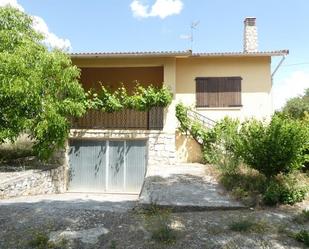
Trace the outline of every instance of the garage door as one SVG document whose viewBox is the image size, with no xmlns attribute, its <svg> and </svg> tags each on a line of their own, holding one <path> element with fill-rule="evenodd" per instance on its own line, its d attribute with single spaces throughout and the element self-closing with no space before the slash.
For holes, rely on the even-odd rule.
<svg viewBox="0 0 309 249">
<path fill-rule="evenodd" d="M 108 141 L 86 140 L 72 140 L 70 143 L 69 158 L 69 192 L 89 192 L 122 193 L 139 193 L 143 183 L 146 170 L 146 141 L 142 140 L 128 140 L 124 141 L 114 140 Z"/>
</svg>

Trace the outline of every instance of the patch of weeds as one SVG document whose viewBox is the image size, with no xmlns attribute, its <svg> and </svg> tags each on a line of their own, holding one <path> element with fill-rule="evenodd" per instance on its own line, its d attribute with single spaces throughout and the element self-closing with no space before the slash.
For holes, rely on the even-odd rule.
<svg viewBox="0 0 309 249">
<path fill-rule="evenodd" d="M 166 208 L 161 208 L 155 204 L 151 204 L 148 208 L 144 209 L 143 214 L 146 226 L 146 229 L 150 232 L 152 241 L 153 240 L 164 244 L 171 244 L 175 243 L 177 238 L 176 234 L 176 230 L 173 229 L 171 225 L 172 223 L 171 214 L 171 210 Z"/>
<path fill-rule="evenodd" d="M 161 243 L 168 244 L 172 244 L 176 242 L 176 235 L 175 231 L 171 228 L 169 224 L 166 223 L 166 221 L 162 221 L 162 219 L 157 226 L 152 230 L 152 234 L 151 238 L 156 241 Z"/>
<path fill-rule="evenodd" d="M 260 194 L 265 191 L 266 182 L 266 178 L 262 175 L 256 171 L 251 169 L 243 165 L 239 167 L 238 171 L 232 172 L 227 172 L 221 168 L 220 170 L 221 172 L 219 179 L 220 182 L 236 199 L 241 201 L 248 205 L 252 206 L 259 205 L 261 201 Z"/>
<path fill-rule="evenodd" d="M 112 240 L 110 244 L 109 249 L 117 249 L 117 244 L 115 240 Z"/>
<path fill-rule="evenodd" d="M 267 223 L 264 221 L 257 221 L 253 218 L 247 217 L 243 218 L 241 218 L 230 223 L 229 225 L 229 229 L 233 231 L 240 232 L 249 232 L 262 233 L 266 231 L 269 227 Z"/>
<path fill-rule="evenodd" d="M 289 228 L 289 224 L 287 223 L 282 223 L 284 224 L 279 224 L 277 227 L 277 233 L 279 234 L 283 234 L 288 236 L 289 237 L 293 237 L 293 233 Z"/>
<path fill-rule="evenodd" d="M 300 224 L 304 224 L 308 222 L 309 222 L 309 210 L 303 210 L 302 212 L 295 216 L 293 220 L 297 223 Z"/>
<path fill-rule="evenodd" d="M 223 233 L 225 231 L 224 228 L 218 225 L 209 225 L 207 228 L 207 233 L 213 235 L 217 235 Z"/>
<path fill-rule="evenodd" d="M 309 231 L 305 230 L 301 230 L 301 231 L 295 234 L 294 237 L 297 241 L 304 243 L 308 248 L 309 246 Z"/>
<path fill-rule="evenodd" d="M 49 238 L 47 234 L 42 232 L 38 232 L 34 235 L 36 236 L 29 242 L 29 246 L 31 246 L 31 248 L 42 249 L 51 248 L 55 248 L 53 243 L 51 243 L 49 242 Z"/>
<path fill-rule="evenodd" d="M 227 171 L 223 168 L 219 168 L 220 172 L 220 176 L 219 179 L 221 184 L 237 199 L 243 202 L 244 204 L 252 206 L 263 204 L 267 205 L 286 204 L 292 205 L 303 200 L 304 200 L 309 189 L 309 178 L 304 173 L 296 172 L 287 175 L 281 174 L 269 179 L 257 171 L 242 164 L 236 171 L 232 172 Z"/>
<path fill-rule="evenodd" d="M 169 212 L 172 210 L 165 208 L 163 208 L 159 206 L 155 203 L 150 203 L 152 204 L 148 205 L 145 207 L 141 209 L 141 213 L 145 216 L 154 216 L 159 215 L 164 211 L 169 211 Z"/>
<path fill-rule="evenodd" d="M 49 241 L 49 236 L 44 232 L 37 232 L 32 240 L 29 241 L 29 245 L 31 248 L 38 249 L 63 249 L 67 248 L 67 242 L 66 240 L 62 240 L 58 243 L 56 243 Z"/>
</svg>

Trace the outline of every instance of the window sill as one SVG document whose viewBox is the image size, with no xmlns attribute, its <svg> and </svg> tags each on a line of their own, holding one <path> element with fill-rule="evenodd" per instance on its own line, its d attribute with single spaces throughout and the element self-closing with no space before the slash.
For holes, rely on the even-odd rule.
<svg viewBox="0 0 309 249">
<path fill-rule="evenodd" d="M 236 107 L 196 107 L 196 110 L 200 111 L 205 110 L 215 110 L 219 111 L 230 110 L 241 110 L 242 108 L 242 106 L 238 106 Z"/>
</svg>

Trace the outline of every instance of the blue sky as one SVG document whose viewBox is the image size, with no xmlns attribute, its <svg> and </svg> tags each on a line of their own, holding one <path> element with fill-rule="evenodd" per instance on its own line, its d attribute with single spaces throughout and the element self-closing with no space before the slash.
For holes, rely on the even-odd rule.
<svg viewBox="0 0 309 249">
<path fill-rule="evenodd" d="M 199 19 L 199 24 L 194 33 L 193 51 L 197 52 L 220 51 L 242 51 L 243 21 L 246 16 L 256 16 L 259 38 L 259 50 L 265 50 L 290 49 L 290 54 L 275 77 L 274 86 L 275 105 L 280 107 L 286 98 L 300 94 L 304 88 L 309 88 L 309 0 L 284 1 L 274 0 L 254 0 L 250 1 L 240 0 L 219 0 L 215 1 L 205 0 L 72 0 L 0 0 L 0 4 L 8 1 L 13 5 L 21 6 L 25 12 L 31 15 L 41 17 L 41 25 L 44 21 L 48 27 L 46 33 L 53 35 L 49 37 L 57 42 L 69 44 L 72 52 L 128 51 L 186 50 L 190 48 L 190 41 L 179 38 L 190 33 L 190 23 Z M 274 59 L 274 67 L 279 59 Z"/>
</svg>

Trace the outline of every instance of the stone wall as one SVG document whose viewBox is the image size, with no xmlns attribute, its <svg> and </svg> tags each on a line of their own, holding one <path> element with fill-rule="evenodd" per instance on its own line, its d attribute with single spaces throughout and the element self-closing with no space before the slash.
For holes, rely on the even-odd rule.
<svg viewBox="0 0 309 249">
<path fill-rule="evenodd" d="M 0 173 L 0 179 L 6 175 L 10 174 L 10 177 L 5 177 L 8 179 L 0 182 L 0 199 L 22 196 L 33 195 L 48 194 L 61 193 L 65 191 L 64 179 L 65 177 L 64 171 L 64 167 L 53 168 L 55 169 L 33 170 L 28 170 L 23 172 L 5 173 Z"/>
<path fill-rule="evenodd" d="M 175 133 L 169 133 L 161 131 L 151 130 L 71 130 L 70 138 L 81 138 L 88 139 L 86 138 L 107 139 L 123 139 L 127 140 L 132 139 L 146 139 L 148 142 L 148 166 L 159 166 L 170 165 L 175 164 L 176 157 L 175 148 Z"/>
</svg>

